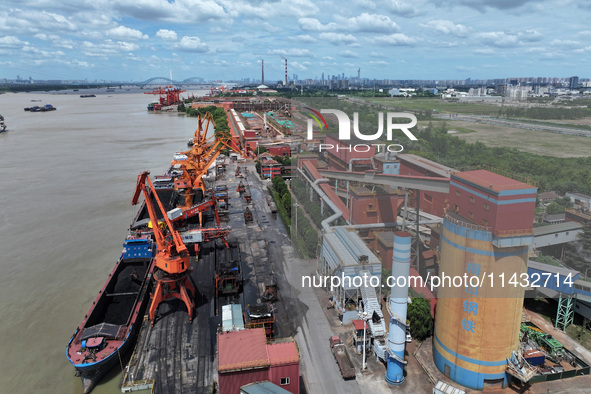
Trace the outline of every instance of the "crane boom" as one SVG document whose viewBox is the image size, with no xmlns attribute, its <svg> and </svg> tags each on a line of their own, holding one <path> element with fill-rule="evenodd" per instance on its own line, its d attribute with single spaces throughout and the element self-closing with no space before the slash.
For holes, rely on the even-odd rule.
<svg viewBox="0 0 591 394">
<path fill-rule="evenodd" d="M 155 265 L 157 269 L 154 275 L 157 284 L 149 311 L 152 327 L 155 321 L 155 314 L 159 304 L 169 298 L 174 297 L 183 301 L 187 308 L 191 322 L 193 317 L 194 303 L 192 299 L 194 295 L 194 288 L 189 278 L 191 272 L 189 252 L 184 244 L 180 235 L 174 227 L 163 206 L 149 177 L 149 172 L 145 171 L 139 175 L 134 195 L 132 199 L 132 205 L 138 204 L 139 196 L 143 191 L 145 204 L 149 214 L 157 247 L 157 251 Z M 168 234 L 158 224 L 158 217 L 152 199 L 155 200 L 163 216 Z"/>
</svg>

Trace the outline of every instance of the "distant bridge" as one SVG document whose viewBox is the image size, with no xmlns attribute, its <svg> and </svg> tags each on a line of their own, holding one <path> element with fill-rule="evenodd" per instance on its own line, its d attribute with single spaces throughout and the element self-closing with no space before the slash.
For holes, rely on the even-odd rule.
<svg viewBox="0 0 591 394">
<path fill-rule="evenodd" d="M 207 83 L 200 77 L 191 77 L 181 81 L 176 81 L 166 77 L 154 77 L 142 82 L 133 83 L 131 84 L 143 88 L 147 85 L 171 85 L 178 86 L 202 84 L 205 85 L 212 85 Z"/>
</svg>

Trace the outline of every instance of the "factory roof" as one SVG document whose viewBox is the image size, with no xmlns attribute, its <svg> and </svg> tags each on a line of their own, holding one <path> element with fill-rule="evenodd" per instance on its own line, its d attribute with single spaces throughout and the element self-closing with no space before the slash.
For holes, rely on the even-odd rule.
<svg viewBox="0 0 591 394">
<path fill-rule="evenodd" d="M 324 239 L 327 240 L 338 257 L 340 264 L 344 266 L 352 266 L 362 264 L 362 260 L 367 259 L 367 264 L 382 264 L 361 239 L 355 231 L 349 231 L 342 227 L 334 227 L 332 232 L 328 232 L 324 235 Z"/>
<path fill-rule="evenodd" d="M 485 170 L 476 170 L 472 171 L 458 172 L 452 175 L 453 177 L 462 179 L 471 183 L 491 190 L 498 193 L 498 192 L 512 190 L 535 189 L 534 186 Z"/>
<path fill-rule="evenodd" d="M 278 365 L 284 365 L 288 364 L 299 363 L 299 352 L 295 341 L 291 340 L 286 342 L 280 343 L 274 343 L 267 345 L 267 350 L 271 366 Z"/>
<path fill-rule="evenodd" d="M 538 227 L 534 227 L 533 230 L 534 236 L 538 236 L 556 233 L 558 232 L 578 230 L 583 227 L 581 223 L 575 222 L 563 222 L 565 223 L 560 223 L 544 226 Z"/>
<path fill-rule="evenodd" d="M 353 320 L 352 323 L 356 330 L 363 330 L 368 326 L 364 327 L 364 322 L 363 320 L 355 319 L 357 320 Z"/>
<path fill-rule="evenodd" d="M 295 341 L 291 338 L 283 339 L 271 344 L 267 344 L 264 328 L 256 328 L 246 330 L 223 333 L 218 334 L 218 372 L 227 372 L 241 370 L 261 368 L 272 366 L 299 363 L 299 352 Z"/>
<path fill-rule="evenodd" d="M 539 198 L 542 200 L 552 200 L 556 199 L 560 197 L 556 192 L 552 191 L 547 191 L 549 192 L 543 192 L 539 194 Z"/>
<path fill-rule="evenodd" d="M 235 370 L 252 369 L 266 367 L 270 365 L 264 328 L 251 329 L 218 334 L 218 372 L 226 372 Z"/>
<path fill-rule="evenodd" d="M 567 276 L 570 274 L 573 279 L 581 272 L 562 266 L 556 266 L 548 264 L 537 262 L 529 259 L 528 264 L 528 268 L 530 268 L 542 271 L 553 273 L 557 273 L 563 276 Z"/>
<path fill-rule="evenodd" d="M 371 190 L 364 186 L 350 186 L 349 191 L 359 196 L 363 196 L 386 195 L 404 195 L 404 193 L 399 189 L 386 185 L 380 185 L 375 187 Z"/>
<path fill-rule="evenodd" d="M 398 158 L 401 160 L 422 168 L 442 177 L 449 178 L 452 170 L 451 168 L 427 159 L 413 154 L 398 154 Z"/>
<path fill-rule="evenodd" d="M 569 193 L 571 192 L 565 194 L 568 196 L 579 197 L 586 199 L 591 199 L 591 196 L 584 194 L 575 192 Z"/>
<path fill-rule="evenodd" d="M 377 235 L 378 241 L 382 243 L 384 246 L 389 247 L 393 247 L 394 241 L 394 232 L 390 231 L 385 231 L 387 232 L 383 232 L 377 233 Z"/>
<path fill-rule="evenodd" d="M 280 387 L 275 384 L 267 381 L 252 383 L 245 385 L 240 388 L 241 393 L 248 394 L 286 394 L 290 392 Z"/>
</svg>

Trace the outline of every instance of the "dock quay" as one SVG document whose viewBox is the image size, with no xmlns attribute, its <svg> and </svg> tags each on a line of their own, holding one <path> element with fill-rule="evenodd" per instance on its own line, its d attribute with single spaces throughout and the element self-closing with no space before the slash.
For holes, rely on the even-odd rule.
<svg viewBox="0 0 591 394">
<path fill-rule="evenodd" d="M 191 278 L 195 287 L 195 320 L 190 324 L 184 305 L 178 300 L 170 300 L 160 305 L 155 324 L 151 328 L 149 318 L 144 320 L 133 355 L 124 371 L 121 387 L 122 392 L 150 389 L 155 393 L 209 392 L 217 380 L 216 335 L 221 326 L 221 308 L 225 304 L 240 303 L 244 312 L 251 305 L 268 305 L 274 314 L 273 337 L 295 336 L 295 326 L 289 319 L 281 296 L 282 286 L 287 284 L 277 285 L 277 264 L 282 264 L 283 258 L 281 244 L 289 241 L 283 225 L 277 215 L 271 213 L 265 199 L 268 194 L 266 181 L 259 180 L 253 163 L 241 164 L 246 173 L 242 179 L 234 176 L 237 163 L 229 162 L 223 176 L 216 181 L 216 185 L 227 184 L 230 207 L 229 214 L 221 217 L 222 225 L 231 227 L 229 243 L 238 245 L 243 289 L 236 295 L 216 295 L 215 277 L 216 271 L 216 255 L 223 244 L 220 240 L 210 241 L 201 245 L 199 256 L 191 259 L 192 272 Z M 239 182 L 249 185 L 253 200 L 247 204 L 237 191 Z M 242 214 L 247 206 L 253 212 L 254 220 L 246 224 Z M 278 290 L 274 300 L 266 302 L 269 285 Z"/>
</svg>

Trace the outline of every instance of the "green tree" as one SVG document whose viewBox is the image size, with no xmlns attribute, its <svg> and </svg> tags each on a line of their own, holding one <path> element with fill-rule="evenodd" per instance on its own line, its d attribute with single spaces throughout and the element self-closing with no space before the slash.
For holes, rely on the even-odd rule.
<svg viewBox="0 0 591 394">
<path fill-rule="evenodd" d="M 577 235 L 577 240 L 567 245 L 565 249 L 565 254 L 564 263 L 569 266 L 584 273 L 590 269 L 591 269 L 591 222 L 589 222 L 583 226 L 583 231 Z"/>
<path fill-rule="evenodd" d="M 430 312 L 430 300 L 425 298 L 413 298 L 411 304 L 408 304 L 407 317 L 410 323 L 410 327 L 411 335 L 418 340 L 422 341 L 431 336 L 433 332 L 433 319 Z"/>
<path fill-rule="evenodd" d="M 291 215 L 291 208 L 292 204 L 291 199 L 291 195 L 290 193 L 286 193 L 281 197 L 282 203 L 288 214 L 289 215 Z"/>
<path fill-rule="evenodd" d="M 547 214 L 553 214 L 560 213 L 564 212 L 564 206 L 559 205 L 557 202 L 553 201 L 547 206 L 546 211 Z"/>
<path fill-rule="evenodd" d="M 268 151 L 266 147 L 262 146 L 257 146 L 256 150 L 255 148 L 255 153 L 257 156 Z"/>
<path fill-rule="evenodd" d="M 287 187 L 283 178 L 278 176 L 279 177 L 274 177 L 272 180 L 273 189 L 278 193 L 281 198 L 284 194 L 288 193 L 288 191 Z"/>
</svg>

